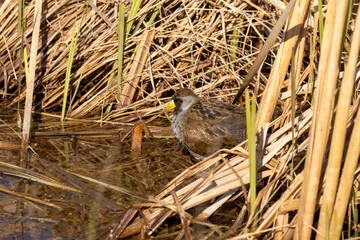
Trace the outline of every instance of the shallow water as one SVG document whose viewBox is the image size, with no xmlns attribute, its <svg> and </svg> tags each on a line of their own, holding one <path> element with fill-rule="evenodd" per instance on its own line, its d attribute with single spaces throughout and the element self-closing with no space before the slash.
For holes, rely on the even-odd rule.
<svg viewBox="0 0 360 240">
<path fill-rule="evenodd" d="M 148 196 L 153 195 L 165 184 L 184 170 L 193 164 L 190 156 L 183 154 L 177 140 L 173 138 L 150 138 L 144 137 L 141 155 L 131 153 L 131 136 L 121 142 L 123 135 L 117 133 L 116 127 L 111 129 L 115 134 L 109 133 L 109 129 L 99 127 L 95 124 L 68 124 L 61 129 L 56 123 L 36 125 L 35 136 L 32 140 L 32 146 L 33 150 L 27 163 L 27 169 L 31 171 L 29 175 L 37 173 L 48 177 L 50 181 L 55 181 L 80 190 L 76 192 L 55 187 L 29 179 L 23 176 L 14 176 L 14 173 L 24 173 L 25 170 L 14 169 L 19 165 L 19 151 L 4 149 L 0 150 L 0 163 L 12 164 L 13 167 L 1 164 L 0 187 L 55 205 L 56 207 L 49 206 L 26 199 L 22 196 L 16 196 L 0 191 L 0 222 L 1 228 L 0 239 L 82 239 L 98 234 L 117 221 L 124 211 L 134 203 L 146 202 Z M 19 143 L 19 137 L 15 135 L 16 129 L 14 125 L 0 128 L 0 140 Z M 97 134 L 76 134 L 90 130 Z M 91 180 L 103 182 L 105 186 L 89 181 Z M 81 178 L 75 174 L 90 178 L 90 180 Z M 105 185 L 122 188 L 117 190 Z"/>
</svg>

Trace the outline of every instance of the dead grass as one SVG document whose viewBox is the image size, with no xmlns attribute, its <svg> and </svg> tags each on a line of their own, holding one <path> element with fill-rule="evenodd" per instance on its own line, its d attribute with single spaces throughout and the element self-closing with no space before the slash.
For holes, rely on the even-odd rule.
<svg viewBox="0 0 360 240">
<path fill-rule="evenodd" d="M 325 239 L 325 225 L 336 226 L 337 231 L 330 234 L 335 240 L 343 230 L 352 237 L 358 234 L 357 225 L 350 222 L 352 214 L 345 214 L 353 187 L 359 154 L 357 114 L 359 103 L 358 35 L 360 18 L 357 14 L 358 2 L 354 4 L 348 28 L 346 24 L 346 1 L 323 1 L 325 21 L 324 38 L 320 48 L 318 27 L 319 15 L 317 6 L 311 6 L 309 1 L 302 1 L 294 6 L 283 32 L 277 38 L 258 73 L 249 86 L 258 104 L 256 125 L 259 132 L 257 144 L 258 174 L 257 216 L 250 210 L 248 191 L 249 177 L 247 143 L 243 143 L 228 151 L 222 151 L 188 168 L 166 185 L 145 204 L 137 204 L 120 219 L 115 219 L 116 224 L 104 238 L 126 236 L 146 230 L 148 234 L 154 233 L 169 216 L 180 215 L 182 230 L 177 233 L 177 238 L 191 239 L 191 226 L 207 223 L 208 234 L 214 237 L 290 239 L 310 239 L 318 229 L 317 239 Z M 177 1 L 144 1 L 134 18 L 129 33 L 125 38 L 122 73 L 117 72 L 118 46 L 118 4 L 101 1 L 91 3 L 80 32 L 71 73 L 67 103 L 68 112 L 67 121 L 83 119 L 105 124 L 116 123 L 129 124 L 141 120 L 147 123 L 166 114 L 163 110 L 173 93 L 181 87 L 191 87 L 198 95 L 217 98 L 226 102 L 232 101 L 256 58 L 261 55 L 260 50 L 283 10 L 281 1 Z M 86 1 L 48 1 L 43 10 L 35 76 L 34 110 L 42 114 L 49 113 L 60 119 L 60 111 L 64 93 L 64 82 L 75 17 L 85 13 Z M 17 2 L 6 1 L 0 8 L 0 62 L 3 73 L 0 78 L 4 104 L 13 105 L 24 101 L 26 89 L 23 65 L 19 52 L 23 45 L 29 53 L 32 43 L 34 6 L 26 1 L 24 42 L 17 30 Z M 226 203 L 240 200 L 243 211 L 238 212 L 233 226 L 220 232 L 206 221 Z M 338 152 L 335 164 L 331 158 L 334 144 L 344 146 Z M 194 216 L 187 212 L 204 203 L 208 205 Z M 323 197 L 324 186 L 335 190 L 332 196 Z M 337 171 L 337 179 L 328 187 L 330 174 Z M 347 30 L 342 50 L 342 28 Z M 122 85 L 118 87 L 117 74 L 122 74 Z M 125 13 L 130 12 L 130 3 L 125 3 Z M 353 164 L 346 163 L 341 174 L 343 158 Z M 257 229 L 252 229 L 254 219 L 257 219 Z M 160 5 L 159 15 L 152 15 Z M 291 103 L 291 96 L 295 95 L 295 105 Z M 157 16 L 149 26 L 152 16 Z M 238 103 L 243 106 L 244 98 Z M 325 217 L 326 208 L 330 215 Z M 349 223 L 349 229 L 342 228 Z M 345 189 L 343 193 L 335 189 Z"/>
</svg>

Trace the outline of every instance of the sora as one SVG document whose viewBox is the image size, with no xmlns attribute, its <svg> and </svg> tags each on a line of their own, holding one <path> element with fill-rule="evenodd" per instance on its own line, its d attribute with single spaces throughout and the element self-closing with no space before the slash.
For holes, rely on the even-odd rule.
<svg viewBox="0 0 360 240">
<path fill-rule="evenodd" d="M 245 110 L 236 106 L 215 100 L 199 98 L 192 90 L 185 88 L 179 90 L 174 94 L 173 99 L 175 107 L 171 124 L 176 137 L 197 160 L 200 160 L 222 148 L 227 146 L 231 146 L 241 142 L 246 139 L 246 118 Z"/>
</svg>

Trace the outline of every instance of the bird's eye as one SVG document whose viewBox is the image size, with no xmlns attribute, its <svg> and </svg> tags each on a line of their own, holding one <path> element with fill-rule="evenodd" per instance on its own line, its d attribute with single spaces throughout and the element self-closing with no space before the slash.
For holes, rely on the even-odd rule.
<svg viewBox="0 0 360 240">
<path fill-rule="evenodd" d="M 177 98 L 174 99 L 175 103 L 175 104 L 179 104 L 183 103 L 183 99 Z"/>
</svg>

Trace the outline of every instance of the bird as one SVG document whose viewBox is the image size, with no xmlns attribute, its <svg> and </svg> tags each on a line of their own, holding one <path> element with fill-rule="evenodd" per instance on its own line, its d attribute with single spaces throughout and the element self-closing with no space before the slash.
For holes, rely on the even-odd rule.
<svg viewBox="0 0 360 240">
<path fill-rule="evenodd" d="M 243 141 L 247 138 L 246 129 L 246 112 L 243 108 L 223 102 L 212 99 L 208 99 L 199 97 L 189 88 L 182 88 L 173 95 L 172 100 L 175 107 L 171 123 L 174 134 L 179 141 L 189 152 L 196 160 L 201 160 L 222 148 L 233 146 Z"/>
</svg>

